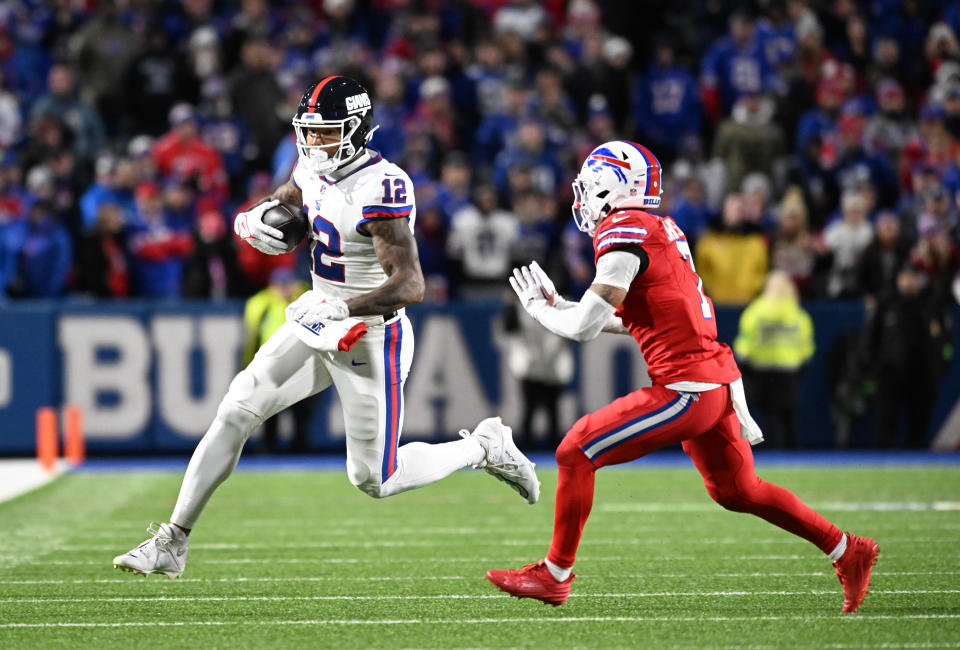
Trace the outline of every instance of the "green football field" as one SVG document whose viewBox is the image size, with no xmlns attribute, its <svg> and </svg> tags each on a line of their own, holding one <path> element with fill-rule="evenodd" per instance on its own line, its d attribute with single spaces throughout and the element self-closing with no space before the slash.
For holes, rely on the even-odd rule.
<svg viewBox="0 0 960 650">
<path fill-rule="evenodd" d="M 728 513 L 709 500 L 694 469 L 638 466 L 634 469 L 600 471 L 593 514 L 584 533 L 571 600 L 558 608 L 501 594 L 483 578 L 486 569 L 515 567 L 543 557 L 550 539 L 555 471 L 543 471 L 543 501 L 530 507 L 505 486 L 481 472 L 461 472 L 436 485 L 377 502 L 350 486 L 343 472 L 239 472 L 221 487 L 193 535 L 187 570 L 182 579 L 143 578 L 112 569 L 111 558 L 143 540 L 147 523 L 167 518 L 179 485 L 180 474 L 161 472 L 84 473 L 68 475 L 40 490 L 0 506 L 0 648 L 225 648 L 258 647 L 410 648 L 545 647 L 930 648 L 960 645 L 960 466 L 771 468 L 759 474 L 792 489 L 843 528 L 877 538 L 881 552 L 867 600 L 856 615 L 841 615 L 842 592 L 828 560 L 809 544 L 748 515 Z"/>
</svg>

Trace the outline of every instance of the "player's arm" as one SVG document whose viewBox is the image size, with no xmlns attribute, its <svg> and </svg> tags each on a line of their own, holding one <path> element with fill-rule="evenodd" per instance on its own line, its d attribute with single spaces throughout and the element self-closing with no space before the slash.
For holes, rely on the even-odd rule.
<svg viewBox="0 0 960 650">
<path fill-rule="evenodd" d="M 410 304 L 422 302 L 425 291 L 425 284 L 419 261 L 416 243 L 409 227 L 407 219 L 399 218 L 392 218 L 370 221 L 362 226 L 371 237 L 376 254 L 388 279 L 376 289 L 368 293 L 352 298 L 346 302 L 351 316 L 363 316 L 389 313 Z"/>
<path fill-rule="evenodd" d="M 625 329 L 615 314 L 616 309 L 623 303 L 630 285 L 637 274 L 645 270 L 649 260 L 641 247 L 632 247 L 637 250 L 616 250 L 603 255 L 598 262 L 596 279 L 579 302 L 564 301 L 559 306 L 548 299 L 552 284 L 544 289 L 538 266 L 533 272 L 525 267 L 514 271 L 514 277 L 509 280 L 528 312 L 546 328 L 561 336 L 579 341 L 593 340 L 604 330 L 625 333 Z"/>
</svg>

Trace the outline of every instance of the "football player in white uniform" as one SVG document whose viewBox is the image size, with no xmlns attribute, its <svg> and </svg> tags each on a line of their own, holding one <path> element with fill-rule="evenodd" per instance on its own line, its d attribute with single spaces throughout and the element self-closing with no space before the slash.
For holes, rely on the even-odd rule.
<svg viewBox="0 0 960 650">
<path fill-rule="evenodd" d="M 285 252 L 281 232 L 262 223 L 263 212 L 280 203 L 302 206 L 309 217 L 313 288 L 287 309 L 287 321 L 260 349 L 251 363 L 233 380 L 210 427 L 191 458 L 170 522 L 151 526 L 152 537 L 129 552 L 114 558 L 114 567 L 140 574 L 160 573 L 177 578 L 184 569 L 189 533 L 215 489 L 234 469 L 246 439 L 260 423 L 290 405 L 334 385 L 342 403 L 346 428 L 347 472 L 350 482 L 366 493 L 377 498 L 430 484 L 467 465 L 484 469 L 513 488 L 531 504 L 539 498 L 539 484 L 532 464 L 514 445 L 510 429 L 494 417 L 483 421 L 471 432 L 461 431 L 462 440 L 438 444 L 410 443 L 398 448 L 404 413 L 403 388 L 413 357 L 413 331 L 403 307 L 422 300 L 425 288 L 413 232 L 416 212 L 413 185 L 404 171 L 367 146 L 375 128 L 370 98 L 359 82 L 333 75 L 307 88 L 293 121 L 299 154 L 291 179 L 254 207 L 236 216 L 235 231 L 248 243 L 267 255 Z"/>
</svg>

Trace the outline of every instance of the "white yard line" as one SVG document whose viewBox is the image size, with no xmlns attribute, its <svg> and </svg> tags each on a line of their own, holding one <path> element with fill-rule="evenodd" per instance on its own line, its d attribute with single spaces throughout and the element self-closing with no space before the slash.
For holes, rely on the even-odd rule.
<svg viewBox="0 0 960 650">
<path fill-rule="evenodd" d="M 49 472 L 40 467 L 36 459 L 31 458 L 27 459 L 0 459 L 0 475 L 3 479 L 0 483 L 0 503 L 14 498 L 43 486 L 52 481 L 67 468 L 67 464 L 60 460 L 54 470 Z"/>
<path fill-rule="evenodd" d="M 829 620 L 845 622 L 887 620 L 943 620 L 960 618 L 960 614 L 955 614 L 849 615 L 837 614 L 833 615 L 735 616 L 710 616 L 698 617 L 668 616 L 646 617 L 551 617 L 448 619 L 336 619 L 302 620 L 174 621 L 80 622 L 16 623 L 0 623 L 0 628 L 113 628 L 136 627 L 251 626 L 357 626 L 382 625 L 499 625 L 519 623 L 623 622 L 630 623 L 654 622 L 679 623 L 782 621 L 808 621 Z"/>
<path fill-rule="evenodd" d="M 501 564 L 523 562 L 531 560 L 531 556 L 493 557 L 393 557 L 372 556 L 359 558 L 352 557 L 342 558 L 315 557 L 281 558 L 244 557 L 240 558 L 203 558 L 202 563 L 210 565 L 330 565 L 378 563 L 401 564 L 458 564 L 473 565 L 479 562 Z M 634 556 L 594 556 L 586 555 L 579 558 L 581 562 L 610 562 L 651 563 L 661 564 L 670 561 L 693 562 L 703 560 L 702 556 L 686 555 L 666 555 L 648 558 L 638 558 Z M 823 562 L 820 556 L 812 555 L 726 555 L 727 559 L 745 561 L 784 561 Z M 93 566 L 106 565 L 103 559 L 71 560 L 49 560 L 38 559 L 28 562 L 20 562 L 18 566 Z M 882 556 L 889 561 L 908 557 L 886 553 Z M 956 553 L 940 554 L 941 559 L 957 559 L 960 555 Z"/>
<path fill-rule="evenodd" d="M 189 547 L 194 550 L 256 550 L 366 548 L 427 548 L 448 547 L 447 543 L 434 540 L 414 540 L 410 541 L 390 540 L 372 540 L 362 541 L 340 540 L 336 541 L 293 542 L 287 543 L 194 543 Z M 592 546 L 663 546 L 664 540 L 659 539 L 631 539 L 585 540 L 580 543 L 581 548 Z M 538 538 L 523 540 L 471 540 L 473 546 L 545 546 L 549 540 L 542 536 Z M 886 537 L 880 539 L 885 544 L 954 544 L 950 539 L 941 536 L 908 538 Z M 745 541 L 741 538 L 698 538 L 694 540 L 674 540 L 669 543 L 673 545 L 688 543 L 699 546 L 722 545 L 743 545 Z M 117 551 L 118 547 L 114 544 L 68 545 L 55 546 L 51 551 L 62 552 L 80 552 Z M 762 545 L 785 544 L 789 538 L 778 537 L 776 538 L 754 538 L 749 540 L 750 545 Z"/>
<path fill-rule="evenodd" d="M 446 576 L 304 576 L 282 577 L 234 577 L 212 578 L 181 578 L 176 581 L 153 581 L 159 584 L 204 583 L 245 583 L 332 582 L 452 581 L 463 580 L 476 580 L 478 575 L 450 575 Z M 787 577 L 831 577 L 835 574 L 831 571 L 814 571 L 812 572 L 760 572 L 738 573 L 669 573 L 612 575 L 602 574 L 580 574 L 580 578 L 597 579 L 616 578 L 620 579 L 707 578 L 754 578 Z M 42 579 L 36 580 L 0 579 L 0 585 L 49 585 L 116 584 L 141 585 L 141 580 L 135 577 L 114 579 Z M 959 571 L 883 571 L 882 576 L 930 576 L 959 575 Z"/>
<path fill-rule="evenodd" d="M 300 602 L 341 601 L 407 601 L 430 600 L 487 600 L 504 598 L 503 594 L 442 594 L 438 595 L 332 595 L 310 596 L 171 596 L 137 597 L 1 598 L 0 604 L 77 603 L 102 602 L 128 603 L 133 602 L 281 602 L 296 601 Z M 819 590 L 781 591 L 719 591 L 701 592 L 693 591 L 671 592 L 597 593 L 571 593 L 569 598 L 650 598 L 699 597 L 704 598 L 770 596 L 820 596 L 837 594 L 837 590 Z M 958 589 L 926 590 L 879 590 L 873 589 L 870 595 L 891 594 L 953 594 L 960 593 Z"/>
</svg>

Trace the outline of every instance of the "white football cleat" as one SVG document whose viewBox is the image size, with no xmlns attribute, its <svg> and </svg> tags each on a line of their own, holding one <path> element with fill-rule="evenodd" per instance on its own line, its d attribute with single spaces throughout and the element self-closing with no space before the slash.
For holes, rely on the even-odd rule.
<svg viewBox="0 0 960 650">
<path fill-rule="evenodd" d="M 189 540 L 187 534 L 179 528 L 169 523 L 162 524 L 152 523 L 146 530 L 153 536 L 132 550 L 113 559 L 113 567 L 144 576 L 154 573 L 164 574 L 171 579 L 178 578 L 184 570 Z"/>
<path fill-rule="evenodd" d="M 513 441 L 511 428 L 503 424 L 500 417 L 492 417 L 484 420 L 471 432 L 464 429 L 459 432 L 462 438 L 475 437 L 486 452 L 486 458 L 475 468 L 482 468 L 498 479 L 508 484 L 530 504 L 536 503 L 539 498 L 540 483 L 535 472 L 535 465 L 521 453 Z"/>
</svg>

